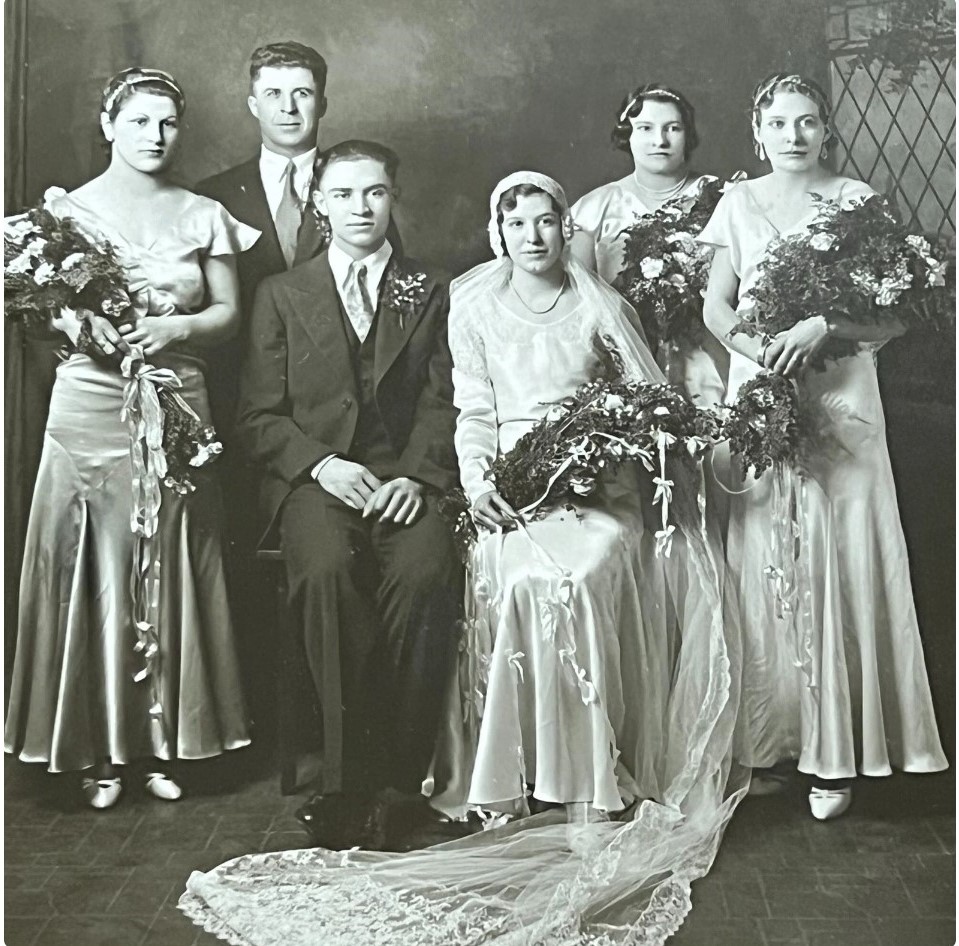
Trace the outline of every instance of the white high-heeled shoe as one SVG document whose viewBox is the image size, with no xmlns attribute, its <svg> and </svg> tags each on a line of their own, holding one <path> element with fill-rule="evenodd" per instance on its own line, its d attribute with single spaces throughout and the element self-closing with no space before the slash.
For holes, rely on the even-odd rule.
<svg viewBox="0 0 959 946">
<path fill-rule="evenodd" d="M 116 804 L 122 792 L 122 785 L 120 777 L 97 779 L 85 777 L 81 779 L 81 788 L 87 803 L 90 807 L 100 810 L 110 808 Z"/>
<path fill-rule="evenodd" d="M 848 786 L 840 789 L 829 789 L 814 787 L 810 790 L 809 797 L 810 810 L 814 818 L 824 821 L 837 818 L 847 811 L 852 801 L 852 787 Z"/>
<path fill-rule="evenodd" d="M 178 783 L 168 774 L 161 772 L 151 772 L 146 774 L 146 780 L 145 784 L 146 790 L 156 798 L 167 801 L 175 801 L 182 797 L 182 790 Z"/>
</svg>

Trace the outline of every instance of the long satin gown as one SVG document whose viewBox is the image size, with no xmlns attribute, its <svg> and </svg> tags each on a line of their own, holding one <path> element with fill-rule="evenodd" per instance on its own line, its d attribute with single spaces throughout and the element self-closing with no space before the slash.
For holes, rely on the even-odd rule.
<svg viewBox="0 0 959 946">
<path fill-rule="evenodd" d="M 650 206 L 637 186 L 635 176 L 631 174 L 624 178 L 601 186 L 581 197 L 570 210 L 577 228 L 590 236 L 593 242 L 597 273 L 603 280 L 612 285 L 623 269 L 625 248 L 624 230 L 634 224 L 637 218 L 651 215 L 656 208 Z M 669 380 L 682 386 L 698 406 L 709 407 L 722 403 L 725 392 L 726 359 L 724 349 L 705 332 L 702 346 L 682 344 L 677 350 L 661 353 L 658 359 Z M 705 180 L 714 180 L 710 175 L 691 176 L 679 196 L 691 193 Z"/>
<path fill-rule="evenodd" d="M 133 604 L 135 540 L 131 527 L 135 491 L 130 429 L 121 416 L 126 382 L 117 367 L 103 365 L 82 354 L 74 354 L 58 366 L 28 528 L 21 581 L 18 637 L 5 730 L 5 749 L 27 762 L 44 763 L 51 772 L 82 770 L 107 756 L 118 765 L 145 757 L 203 759 L 250 743 L 227 602 L 220 542 L 220 496 L 214 473 L 198 471 L 196 492 L 184 497 L 162 487 L 158 532 L 151 545 L 159 581 L 150 585 L 159 649 L 153 674 L 134 680 L 145 668 L 144 653 L 134 651 L 138 640 Z M 59 217 L 71 217 L 91 237 L 109 239 L 128 266 L 138 305 L 151 315 L 202 310 L 206 288 L 201 263 L 206 256 L 234 255 L 255 243 L 257 232 L 232 218 L 217 202 L 186 193 L 184 209 L 149 247 L 129 242 L 79 199 L 63 192 L 49 207 Z M 166 353 L 147 360 L 156 366 L 174 370 L 182 385 L 177 391 L 207 424 L 210 417 L 201 359 L 187 354 Z"/>
<path fill-rule="evenodd" d="M 627 469 L 589 501 L 556 510 L 518 530 L 499 534 L 482 531 L 468 567 L 467 632 L 462 649 L 464 664 L 437 749 L 434 808 L 461 817 L 469 806 L 513 814 L 525 812 L 529 792 L 542 802 L 581 803 L 601 811 L 618 811 L 637 798 L 661 797 L 666 707 L 677 640 L 676 613 L 693 615 L 707 590 L 693 579 L 675 591 L 685 552 L 677 542 L 670 558 L 657 557 L 649 495 L 642 495 L 634 471 Z M 463 487 L 472 502 L 492 487 L 483 475 L 497 455 L 507 452 L 558 401 L 595 376 L 598 363 L 591 344 L 593 332 L 617 335 L 584 303 L 564 315 L 519 316 L 491 291 L 480 304 L 451 311 L 450 341 L 454 362 L 454 400 L 459 410 L 456 443 Z M 663 379 L 642 342 L 649 369 L 647 380 Z"/>
<path fill-rule="evenodd" d="M 726 569 L 737 582 L 744 651 L 742 693 L 735 747 L 735 758 L 747 765 L 766 768 L 781 760 L 797 759 L 800 771 L 826 779 L 890 775 L 893 766 L 909 772 L 935 772 L 947 767 L 937 730 L 911 588 L 907 550 L 901 526 L 889 456 L 873 346 L 863 345 L 857 355 L 827 362 L 826 371 L 806 370 L 799 385 L 807 409 L 815 410 L 826 446 L 813 457 L 805 479 L 787 471 L 780 495 L 796 497 L 796 528 L 801 532 L 801 552 L 797 563 L 798 605 L 791 614 L 777 607 L 774 581 L 779 564 L 773 541 L 790 512 L 777 501 L 774 476 L 734 483 L 729 470 L 719 472 L 738 494 L 731 497 Z M 758 279 L 757 266 L 778 231 L 763 214 L 747 180 L 725 193 L 700 239 L 728 249 L 739 284 L 740 308 L 750 304 L 742 299 Z M 731 351 L 728 402 L 733 402 L 741 385 L 760 371 L 755 362 Z M 848 180 L 838 194 L 844 202 L 873 193 L 866 185 Z M 815 215 L 813 211 L 784 234 L 800 232 Z"/>
</svg>

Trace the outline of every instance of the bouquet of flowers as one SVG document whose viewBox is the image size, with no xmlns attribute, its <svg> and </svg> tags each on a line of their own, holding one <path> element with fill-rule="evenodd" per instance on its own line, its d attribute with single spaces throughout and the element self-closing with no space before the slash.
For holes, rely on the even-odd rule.
<svg viewBox="0 0 959 946">
<path fill-rule="evenodd" d="M 114 363 L 129 380 L 124 395 L 123 415 L 130 425 L 132 438 L 142 443 L 150 459 L 146 464 L 157 471 L 163 484 L 180 494 L 195 490 L 192 471 L 216 457 L 222 449 L 211 426 L 203 424 L 193 410 L 174 390 L 180 383 L 173 371 L 156 369 L 145 363 L 140 347 L 123 344 L 114 356 L 104 356 L 90 339 L 89 314 L 105 316 L 114 326 L 134 322 L 138 314 L 138 295 L 129 288 L 130 274 L 110 242 L 92 240 L 71 217 L 59 218 L 46 208 L 49 192 L 40 205 L 4 221 L 4 263 L 5 317 L 33 332 L 48 329 L 51 317 L 63 310 L 75 311 L 82 323 L 76 347 L 101 360 Z"/>
<path fill-rule="evenodd" d="M 751 470 L 758 479 L 766 469 L 776 470 L 785 466 L 797 467 L 803 445 L 807 438 L 800 410 L 796 386 L 792 381 L 772 373 L 762 373 L 744 383 L 740 389 L 735 403 L 725 409 L 725 415 L 720 422 L 721 439 L 728 441 L 731 453 L 740 457 L 744 467 Z"/>
<path fill-rule="evenodd" d="M 667 478 L 667 461 L 691 462 L 714 441 L 719 431 L 719 421 L 712 412 L 695 407 L 670 385 L 623 380 L 618 354 L 608 340 L 596 340 L 597 347 L 606 346 L 611 364 L 618 369 L 618 376 L 604 377 L 582 384 L 573 395 L 552 406 L 546 414 L 509 452 L 496 459 L 486 475 L 503 497 L 525 518 L 536 519 L 573 498 L 585 498 L 597 491 L 603 473 L 629 461 L 639 461 L 653 476 L 656 488 L 653 503 L 662 505 L 662 529 L 656 533 L 658 549 L 668 555 L 674 528 L 668 520 L 674 482 Z M 468 549 L 477 535 L 463 491 L 453 491 L 440 506 L 461 545 Z"/>
<path fill-rule="evenodd" d="M 703 336 L 702 295 L 706 286 L 712 249 L 694 240 L 708 222 L 728 183 L 705 176 L 695 191 L 670 200 L 654 213 L 637 217 L 635 222 L 625 230 L 624 266 L 613 285 L 636 310 L 648 332 L 655 329 L 655 343 L 673 348 L 683 344 L 700 344 Z M 736 174 L 730 183 L 740 180 L 744 175 Z"/>
<path fill-rule="evenodd" d="M 732 332 L 770 338 L 805 319 L 820 315 L 828 318 L 838 315 L 858 324 L 875 326 L 894 321 L 909 327 L 924 325 L 939 328 L 955 320 L 954 260 L 923 237 L 911 234 L 896 219 L 886 201 L 876 194 L 845 204 L 814 195 L 818 213 L 805 231 L 787 235 L 772 242 L 759 266 L 759 280 L 746 296 L 753 302 Z M 831 338 L 819 357 L 835 359 L 858 352 L 858 342 Z"/>
<path fill-rule="evenodd" d="M 110 242 L 93 243 L 70 217 L 59 219 L 42 205 L 4 221 L 4 280 L 6 317 L 32 330 L 45 329 L 51 315 L 61 309 L 88 310 L 105 316 L 115 324 L 133 320 L 132 301 L 126 289 L 127 272 Z"/>
</svg>

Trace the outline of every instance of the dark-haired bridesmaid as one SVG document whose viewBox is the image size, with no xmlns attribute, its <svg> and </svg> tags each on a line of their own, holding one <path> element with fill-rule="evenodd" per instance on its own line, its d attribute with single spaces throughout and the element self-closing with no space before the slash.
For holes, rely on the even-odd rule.
<svg viewBox="0 0 959 946">
<path fill-rule="evenodd" d="M 648 83 L 638 87 L 621 103 L 611 137 L 614 147 L 631 155 L 635 167 L 626 177 L 601 186 L 588 193 L 573 205 L 572 214 L 577 230 L 571 243 L 573 255 L 612 285 L 624 267 L 625 231 L 639 217 L 653 214 L 668 202 L 694 192 L 708 176 L 692 171 L 689 158 L 699 143 L 693 106 L 681 92 L 662 84 Z M 723 399 L 728 358 L 725 351 L 707 332 L 702 347 L 683 351 L 678 378 L 701 406 L 720 403 Z M 657 347 L 655 326 L 643 322 L 653 352 Z"/>
</svg>

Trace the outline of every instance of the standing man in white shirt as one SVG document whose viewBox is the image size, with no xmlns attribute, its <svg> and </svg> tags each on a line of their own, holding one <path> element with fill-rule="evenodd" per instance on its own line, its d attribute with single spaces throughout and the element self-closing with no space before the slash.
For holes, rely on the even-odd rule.
<svg viewBox="0 0 959 946">
<path fill-rule="evenodd" d="M 259 475 L 242 453 L 234 433 L 238 381 L 255 292 L 261 281 L 323 251 L 326 241 L 309 206 L 319 122 L 328 109 L 325 94 L 327 64 L 314 48 L 290 41 L 268 44 L 251 53 L 247 106 L 259 125 L 261 145 L 258 153 L 241 164 L 200 182 L 195 190 L 222 203 L 233 216 L 262 232 L 260 239 L 237 259 L 242 322 L 236 338 L 209 353 L 207 378 L 214 421 L 226 449 L 218 465 L 227 512 L 225 518 L 227 545 L 225 561 L 231 609 L 236 627 L 245 687 L 251 712 L 260 729 L 271 732 L 275 705 L 271 674 L 276 648 L 269 630 L 275 618 L 268 581 L 254 557 L 258 535 L 254 513 Z"/>
<path fill-rule="evenodd" d="M 237 432 L 253 459 L 264 466 L 261 506 L 265 542 L 283 549 L 292 609 L 303 629 L 307 662 L 323 712 L 323 793 L 296 813 L 316 842 L 327 847 L 383 844 L 379 791 L 388 787 L 415 797 L 432 756 L 442 694 L 452 658 L 461 574 L 448 529 L 436 510 L 439 497 L 456 482 L 451 366 L 447 337 L 448 296 L 446 284 L 433 270 L 400 255 L 387 238 L 398 159 L 390 149 L 369 141 L 346 141 L 323 152 L 317 166 L 318 204 L 331 223 L 332 241 L 326 253 L 262 282 L 255 301 L 238 405 Z"/>
</svg>

